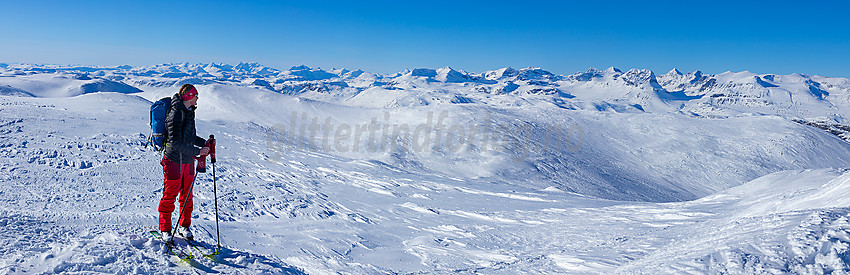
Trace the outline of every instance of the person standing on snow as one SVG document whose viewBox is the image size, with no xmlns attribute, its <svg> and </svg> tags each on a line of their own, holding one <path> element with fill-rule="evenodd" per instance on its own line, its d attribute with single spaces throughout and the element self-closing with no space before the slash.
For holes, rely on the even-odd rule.
<svg viewBox="0 0 850 275">
<path fill-rule="evenodd" d="M 208 155 L 210 148 L 205 146 L 206 141 L 196 135 L 195 122 L 195 110 L 197 105 L 198 95 L 197 89 L 192 84 L 184 84 L 177 93 L 172 97 L 170 109 L 165 119 L 166 133 L 164 155 L 161 161 L 163 168 L 164 180 L 163 195 L 158 207 L 159 215 L 159 228 L 165 239 L 171 240 L 172 221 L 171 216 L 175 208 L 175 199 L 179 194 L 180 207 L 184 208 L 182 217 L 178 217 L 178 224 L 177 233 L 188 240 L 194 238 L 189 228 L 191 224 L 191 215 L 193 208 L 190 186 L 195 176 L 194 157 L 200 155 Z"/>
</svg>

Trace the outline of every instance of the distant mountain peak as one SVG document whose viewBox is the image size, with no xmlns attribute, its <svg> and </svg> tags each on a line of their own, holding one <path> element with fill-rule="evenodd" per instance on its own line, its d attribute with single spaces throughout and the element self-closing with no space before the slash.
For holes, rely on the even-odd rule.
<svg viewBox="0 0 850 275">
<path fill-rule="evenodd" d="M 488 71 L 484 73 L 484 78 L 490 80 L 496 80 L 508 78 L 512 77 L 517 76 L 519 72 L 515 69 L 511 67 L 507 67 L 503 68 L 491 71 Z"/>
<path fill-rule="evenodd" d="M 610 74 L 619 73 L 623 73 L 623 71 L 613 66 L 611 66 L 605 70 L 605 72 Z"/>
<path fill-rule="evenodd" d="M 539 67 L 529 67 L 524 69 L 519 70 L 518 79 L 521 80 L 539 80 L 543 79 L 547 80 L 551 80 L 556 77 L 554 74 Z"/>
<path fill-rule="evenodd" d="M 435 77 L 437 74 L 436 70 L 428 68 L 417 68 L 413 70 L 412 69 L 411 74 L 412 76 L 431 77 Z"/>
<path fill-rule="evenodd" d="M 310 70 L 311 68 L 303 64 L 301 65 L 294 66 L 290 68 L 290 71 L 295 71 Z"/>
<path fill-rule="evenodd" d="M 579 81 L 583 82 L 590 81 L 594 78 L 597 77 L 602 77 L 604 74 L 604 72 L 595 68 L 591 67 L 590 66 L 587 71 L 582 73 L 583 72 L 576 73 L 567 77 L 567 78 L 572 80 L 575 81 Z"/>
<path fill-rule="evenodd" d="M 463 82 L 471 81 L 472 79 L 467 73 L 460 71 L 455 70 L 448 66 L 440 69 L 436 71 L 437 75 L 435 76 L 435 80 L 449 83 L 450 82 L 456 83 Z"/>
<path fill-rule="evenodd" d="M 681 76 L 684 74 L 678 70 L 679 69 L 673 68 L 672 70 L 667 73 L 667 75 L 677 75 Z"/>
<path fill-rule="evenodd" d="M 592 73 L 596 74 L 604 72 L 596 68 L 592 67 L 591 67 L 587 69 L 586 73 Z"/>
</svg>

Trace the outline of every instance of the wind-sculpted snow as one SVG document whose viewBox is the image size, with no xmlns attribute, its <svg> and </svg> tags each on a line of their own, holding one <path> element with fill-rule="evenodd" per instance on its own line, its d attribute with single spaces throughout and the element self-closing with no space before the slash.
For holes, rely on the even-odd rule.
<svg viewBox="0 0 850 275">
<path fill-rule="evenodd" d="M 192 272 L 188 269 L 174 265 L 164 256 L 164 245 L 160 242 L 150 240 L 142 227 L 155 225 L 155 205 L 161 185 L 154 180 L 161 172 L 155 165 L 156 154 L 144 149 L 145 136 L 142 132 L 146 122 L 145 117 L 127 110 L 135 110 L 151 103 L 136 96 L 98 93 L 53 101 L 47 99 L 22 101 L 0 97 L 0 129 L 0 172 L 0 203 L 3 207 L 0 211 L 0 236 L 5 244 L 0 259 L 0 273 L 52 273 L 83 272 L 176 274 Z M 218 263 L 200 260 L 194 264 L 198 270 L 230 272 L 301 273 L 297 269 L 283 263 L 277 258 L 227 249 Z M 202 240 L 207 243 L 214 243 L 209 232 L 200 231 Z M 200 199 L 200 205 L 211 205 Z"/>
<path fill-rule="evenodd" d="M 0 239 L 0 273 L 318 273 L 657 273 L 822 273 L 850 271 L 848 188 L 850 148 L 838 135 L 845 135 L 842 112 L 847 93 L 847 80 L 799 75 L 757 75 L 749 73 L 656 75 L 647 70 L 593 70 L 574 76 L 558 76 L 541 69 L 503 69 L 478 75 L 449 68 L 388 76 L 347 70 L 320 71 L 302 65 L 282 72 L 253 63 L 104 68 L 9 65 L 1 70 L 0 86 L 14 92 L 0 96 Z M 197 128 L 200 136 L 215 134 L 218 140 L 216 178 L 223 253 L 217 260 L 198 259 L 189 266 L 175 265 L 164 253 L 162 243 L 147 237 L 146 229 L 155 225 L 162 185 L 161 156 L 146 148 L 150 101 L 174 94 L 182 83 L 196 83 L 200 91 Z M 212 177 L 200 173 L 195 184 L 194 233 L 207 245 L 216 243 Z M 106 78 L 145 91 L 131 94 L 114 91 L 66 92 Z M 312 72 L 336 75 L 328 79 L 305 80 L 291 72 Z M 771 113 L 770 106 L 796 106 Z M 176 73 L 189 75 L 172 78 L 163 75 Z"/>
</svg>

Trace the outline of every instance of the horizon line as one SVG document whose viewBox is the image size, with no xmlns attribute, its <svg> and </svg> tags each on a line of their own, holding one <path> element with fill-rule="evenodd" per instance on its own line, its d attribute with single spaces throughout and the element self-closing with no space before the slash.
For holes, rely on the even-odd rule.
<svg viewBox="0 0 850 275">
<path fill-rule="evenodd" d="M 81 67 L 99 69 L 122 69 L 119 67 L 129 66 L 133 68 L 149 67 L 173 65 L 186 65 L 190 66 L 205 65 L 225 65 L 235 67 L 241 64 L 254 64 L 282 72 L 287 71 L 292 71 L 293 68 L 304 66 L 312 70 L 321 70 L 326 72 L 336 70 L 360 71 L 373 73 L 359 68 L 355 69 L 341 68 L 323 69 L 319 66 L 314 67 L 304 64 L 294 65 L 284 70 L 258 62 L 242 61 L 235 65 L 224 62 L 177 62 L 163 63 L 148 65 L 132 65 L 128 64 L 114 65 L 71 64 L 54 63 L 16 62 L 10 62 L 0 61 L 0 65 L 7 65 L 5 66 L 0 66 L 0 69 L 4 69 L 11 65 L 50 66 L 56 66 L 61 67 L 55 69 L 72 69 L 63 67 Z M 553 74 L 559 75 L 541 67 L 527 67 L 519 69 L 509 66 L 477 72 L 473 72 L 462 69 L 457 69 L 447 64 L 446 66 L 437 68 L 425 67 L 409 67 L 402 70 L 391 73 L 374 73 L 383 76 L 384 76 L 412 71 L 418 69 L 428 69 L 437 70 L 447 68 L 457 71 L 461 71 L 470 74 L 482 74 L 493 71 L 504 69 L 524 70 L 529 69 L 540 69 Z M 659 75 L 668 74 L 674 70 L 682 74 L 687 74 L 696 72 L 705 73 L 702 69 L 698 69 L 682 73 L 676 66 L 665 73 L 659 74 L 654 70 L 646 68 L 632 68 L 624 71 L 615 66 L 610 66 L 601 70 L 591 65 L 586 71 L 579 71 L 569 74 L 559 74 L 565 76 L 589 72 L 590 70 L 605 71 L 614 69 L 623 73 L 633 70 L 648 70 L 654 74 Z M 718 73 L 708 73 L 711 75 L 717 75 L 727 73 L 752 73 L 758 75 L 790 75 L 815 76 L 831 78 L 839 78 L 850 79 L 850 77 L 827 76 L 823 75 L 802 73 L 796 72 L 788 74 L 766 73 L 758 73 L 747 70 L 735 71 L 728 70 Z"/>
</svg>

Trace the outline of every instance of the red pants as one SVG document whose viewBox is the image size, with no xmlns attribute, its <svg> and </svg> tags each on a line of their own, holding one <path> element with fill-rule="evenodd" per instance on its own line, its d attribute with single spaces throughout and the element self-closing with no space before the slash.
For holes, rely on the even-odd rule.
<svg viewBox="0 0 850 275">
<path fill-rule="evenodd" d="M 191 214 L 193 209 L 192 196 L 189 190 L 194 178 L 194 163 L 180 164 L 173 162 L 164 156 L 160 164 L 163 166 L 164 179 L 163 196 L 160 201 L 158 209 L 159 213 L 159 229 L 162 231 L 172 231 L 172 223 L 171 219 L 172 213 L 175 209 L 175 199 L 179 193 L 180 199 L 180 207 L 183 208 L 185 203 L 185 210 L 183 210 L 183 218 L 179 221 L 180 225 L 187 227 L 191 225 Z M 181 167 L 182 169 L 182 178 L 181 175 Z"/>
</svg>

